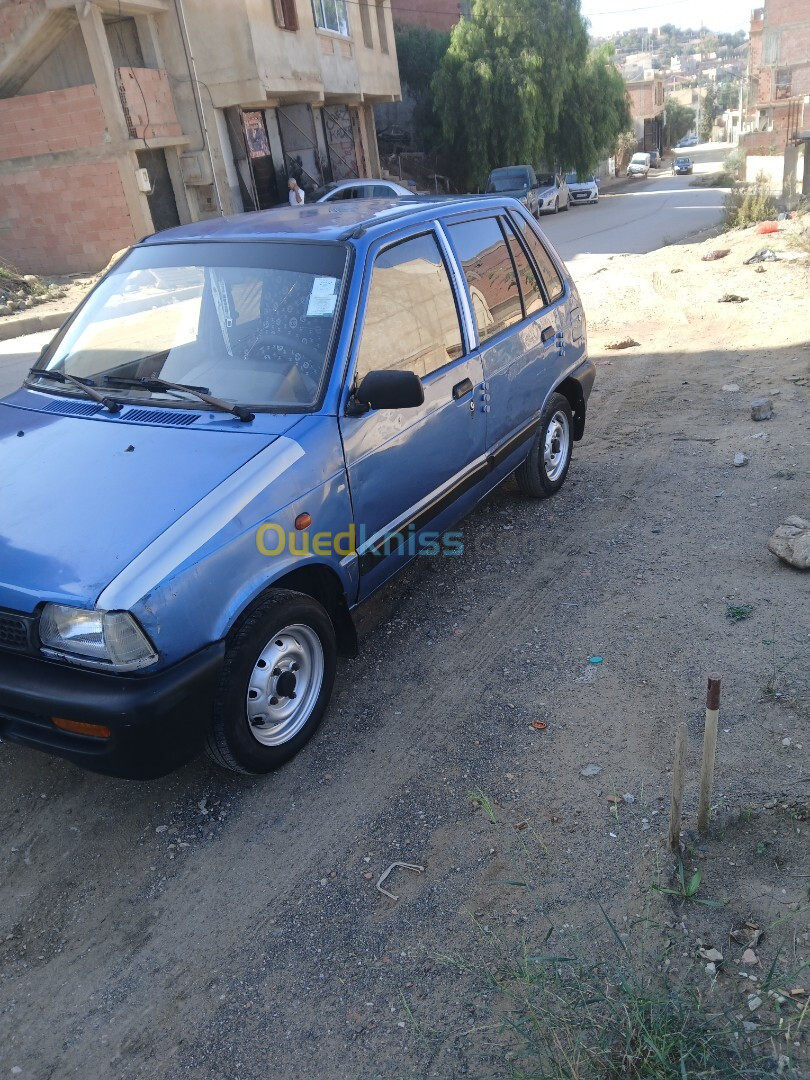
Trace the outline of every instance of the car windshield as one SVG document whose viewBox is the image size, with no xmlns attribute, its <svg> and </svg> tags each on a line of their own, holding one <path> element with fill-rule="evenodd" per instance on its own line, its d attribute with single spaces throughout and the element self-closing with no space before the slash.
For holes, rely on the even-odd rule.
<svg viewBox="0 0 810 1080">
<path fill-rule="evenodd" d="M 487 188 L 487 193 L 496 193 L 512 190 L 529 188 L 529 177 L 526 169 L 502 169 L 491 172 Z"/>
<path fill-rule="evenodd" d="M 139 385 L 140 380 L 157 379 L 192 386 L 228 402 L 280 410 L 300 410 L 315 405 L 321 394 L 335 337 L 349 250 L 343 244 L 269 242 L 175 243 L 136 247 L 104 278 L 53 345 L 34 366 L 84 380 L 118 400 L 154 400 L 168 406 L 191 403 L 182 391 Z M 53 393 L 72 393 L 78 388 L 33 376 L 30 384 Z"/>
<path fill-rule="evenodd" d="M 638 153 L 633 155 L 632 159 L 632 163 L 646 164 L 647 155 L 646 153 Z"/>
<path fill-rule="evenodd" d="M 541 187 L 551 187 L 555 185 L 555 178 L 554 174 L 546 173 L 541 173 L 536 176 Z"/>
<path fill-rule="evenodd" d="M 565 174 L 565 180 L 567 184 L 583 184 L 592 183 L 594 179 L 593 175 L 588 174 L 581 177 L 575 172 L 570 172 Z"/>
</svg>

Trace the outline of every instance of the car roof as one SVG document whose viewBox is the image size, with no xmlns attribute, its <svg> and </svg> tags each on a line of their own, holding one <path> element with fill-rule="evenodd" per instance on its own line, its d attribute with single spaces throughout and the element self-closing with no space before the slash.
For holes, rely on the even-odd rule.
<svg viewBox="0 0 810 1080">
<path fill-rule="evenodd" d="M 393 221 L 400 226 L 470 209 L 495 209 L 500 202 L 511 204 L 512 200 L 475 197 L 413 197 L 406 198 L 380 198 L 308 204 L 302 207 L 284 207 L 198 221 L 159 232 L 143 239 L 139 247 L 178 242 L 283 240 L 300 239 L 336 241 L 384 227 Z"/>
</svg>

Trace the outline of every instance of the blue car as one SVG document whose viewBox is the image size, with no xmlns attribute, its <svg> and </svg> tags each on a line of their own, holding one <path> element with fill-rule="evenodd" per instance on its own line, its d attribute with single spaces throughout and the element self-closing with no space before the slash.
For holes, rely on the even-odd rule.
<svg viewBox="0 0 810 1080">
<path fill-rule="evenodd" d="M 310 739 L 327 710 L 339 655 L 357 652 L 352 611 L 416 556 L 459 556 L 464 541 L 455 523 L 513 472 L 525 495 L 542 499 L 564 483 L 574 441 L 582 438 L 594 367 L 587 357 L 585 318 L 575 286 L 550 245 L 519 202 L 489 197 L 455 200 L 342 202 L 200 222 L 147 237 L 108 272 L 43 352 L 20 389 L 0 403 L 0 737 L 63 757 L 98 772 L 142 780 L 166 774 L 206 748 L 218 763 L 237 772 L 262 774 L 281 766 Z"/>
</svg>

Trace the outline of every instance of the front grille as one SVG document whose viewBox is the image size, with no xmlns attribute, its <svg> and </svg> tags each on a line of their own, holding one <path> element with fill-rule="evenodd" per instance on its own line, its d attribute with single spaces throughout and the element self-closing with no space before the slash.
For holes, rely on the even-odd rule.
<svg viewBox="0 0 810 1080">
<path fill-rule="evenodd" d="M 28 626 L 25 620 L 16 615 L 0 614 L 0 648 L 20 650 L 27 650 L 29 645 L 29 639 Z"/>
</svg>

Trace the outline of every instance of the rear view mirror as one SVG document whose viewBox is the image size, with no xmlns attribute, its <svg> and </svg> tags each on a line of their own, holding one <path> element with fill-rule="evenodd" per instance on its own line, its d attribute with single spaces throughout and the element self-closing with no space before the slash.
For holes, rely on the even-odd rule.
<svg viewBox="0 0 810 1080">
<path fill-rule="evenodd" d="M 414 372 L 398 370 L 374 370 L 365 375 L 353 396 L 353 401 L 366 408 L 392 410 L 416 407 L 424 403 L 424 390 L 420 379 Z"/>
</svg>

